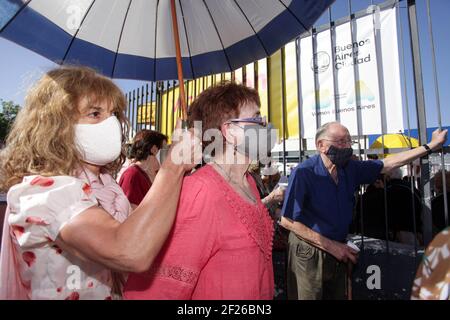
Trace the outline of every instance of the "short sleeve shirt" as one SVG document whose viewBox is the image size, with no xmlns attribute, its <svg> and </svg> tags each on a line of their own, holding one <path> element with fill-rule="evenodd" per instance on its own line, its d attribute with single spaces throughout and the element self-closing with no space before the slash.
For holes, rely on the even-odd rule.
<svg viewBox="0 0 450 320">
<path fill-rule="evenodd" d="M 110 271 L 100 265 L 79 259 L 59 248 L 54 242 L 62 228 L 72 219 L 87 209 L 98 204 L 89 184 L 82 180 L 71 176 L 56 176 L 52 177 L 32 176 L 26 176 L 21 183 L 14 186 L 10 189 L 7 195 L 9 214 L 8 222 L 10 226 L 12 240 L 18 268 L 25 287 L 30 288 L 29 299 L 67 299 L 71 300 L 86 299 L 110 299 L 112 279 Z"/>
<path fill-rule="evenodd" d="M 152 184 L 150 179 L 146 173 L 137 165 L 132 165 L 124 171 L 120 177 L 119 184 L 130 202 L 131 204 L 139 205 L 147 193 L 150 188 Z"/>
<path fill-rule="evenodd" d="M 315 155 L 295 168 L 290 176 L 282 211 L 283 216 L 302 223 L 313 230 L 330 239 L 342 242 L 346 239 L 351 222 L 353 209 L 355 201 L 354 194 L 360 184 L 369 184 L 376 180 L 383 167 L 383 161 L 360 161 L 350 160 L 345 167 L 337 169 L 338 179 L 338 184 L 335 183 L 325 166 L 320 155 Z"/>
</svg>

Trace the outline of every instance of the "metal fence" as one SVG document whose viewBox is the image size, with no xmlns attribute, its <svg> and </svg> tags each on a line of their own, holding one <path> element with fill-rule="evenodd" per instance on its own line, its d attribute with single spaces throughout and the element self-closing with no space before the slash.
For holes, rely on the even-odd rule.
<svg viewBox="0 0 450 320">
<path fill-rule="evenodd" d="M 288 105 L 291 101 L 289 74 L 294 70 L 297 91 L 301 82 L 299 60 L 300 51 L 300 37 L 272 56 L 245 66 L 233 72 L 209 76 L 186 81 L 186 100 L 189 105 L 201 91 L 223 80 L 237 81 L 252 87 L 260 92 L 262 103 L 262 114 L 267 116 L 270 122 L 277 122 L 280 132 L 281 143 L 278 151 L 272 155 L 281 164 L 280 166 L 286 174 L 290 165 L 298 163 L 316 152 L 313 144 L 302 136 L 302 102 L 297 98 L 296 102 L 298 128 L 293 128 L 287 123 L 293 112 Z M 389 0 L 371 8 L 382 9 L 395 6 L 398 8 L 397 15 L 399 47 L 399 57 L 401 72 L 403 103 L 406 120 L 405 136 L 411 137 L 412 124 L 418 128 L 420 145 L 426 143 L 431 137 L 427 135 L 427 120 L 422 71 L 421 47 L 424 43 L 419 40 L 419 32 L 427 32 L 431 51 L 433 80 L 436 111 L 438 118 L 438 127 L 443 128 L 436 63 L 435 49 L 429 0 L 424 3 L 427 9 L 426 30 L 420 30 L 417 18 L 417 5 L 415 0 Z M 427 156 L 421 158 L 419 166 L 409 165 L 406 171 L 407 175 L 400 188 L 406 189 L 410 197 L 404 205 L 411 208 L 409 215 L 412 237 L 411 244 L 415 257 L 420 256 L 420 252 L 431 240 L 437 229 L 436 222 L 432 219 L 438 215 L 431 212 L 437 198 L 441 203 L 439 210 L 439 219 L 445 226 L 449 226 L 448 213 L 448 194 L 445 170 L 440 170 L 450 166 L 449 147 L 447 146 L 431 157 Z M 177 81 L 153 82 L 127 93 L 128 107 L 127 114 L 132 127 L 130 139 L 139 129 L 154 129 L 170 135 L 174 127 L 176 119 L 179 115 Z M 384 183 L 380 209 L 383 213 L 383 234 L 379 238 L 385 240 L 385 250 L 389 254 L 392 246 L 391 241 L 399 240 L 393 237 L 390 222 L 397 212 L 391 212 L 393 197 L 388 187 L 390 185 L 385 175 L 380 182 Z M 408 148 L 386 148 L 383 140 L 380 148 L 371 148 L 368 144 L 369 137 L 362 134 L 358 124 L 358 134 L 352 137 L 358 143 L 355 152 L 361 160 L 366 160 L 375 156 L 381 157 L 386 154 L 408 150 Z M 328 13 L 328 23 L 312 28 L 308 36 L 312 35 L 313 45 L 318 32 L 329 29 L 332 35 L 334 29 L 341 24 L 349 22 L 352 29 L 357 18 L 368 14 L 368 9 L 356 12 L 352 11 L 352 1 L 348 0 L 348 15 L 332 22 L 332 6 Z M 364 212 L 366 196 L 369 186 L 361 186 L 356 193 L 355 222 L 352 230 L 359 235 L 363 250 L 366 240 L 364 236 L 367 217 Z M 432 183 L 433 179 L 442 179 L 442 196 L 433 192 Z M 286 61 L 286 50 L 295 50 L 296 61 Z M 374 21 L 374 34 L 378 54 L 379 36 Z M 384 126 L 379 134 L 382 140 L 388 132 Z M 287 145 L 294 140 L 298 147 L 293 149 Z M 359 125 L 361 115 L 357 107 L 356 116 Z M 265 69 L 266 79 L 261 78 L 261 69 Z M 356 100 L 360 95 L 355 80 Z M 355 79 L 359 69 L 354 64 Z M 381 119 L 386 116 L 381 108 Z M 316 74 L 315 85 L 319 86 Z M 412 76 L 408 75 L 408 70 L 412 70 Z M 352 41 L 355 36 L 351 30 Z M 374 5 L 372 0 L 368 5 Z M 384 86 L 381 80 L 379 86 Z M 414 122 L 409 120 L 415 118 Z"/>
</svg>

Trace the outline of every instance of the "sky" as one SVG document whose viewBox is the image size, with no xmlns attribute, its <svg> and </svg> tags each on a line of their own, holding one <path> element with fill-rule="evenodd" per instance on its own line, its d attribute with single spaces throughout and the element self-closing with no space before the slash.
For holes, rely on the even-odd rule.
<svg viewBox="0 0 450 320">
<path fill-rule="evenodd" d="M 11 100 L 22 105 L 28 88 L 45 72 L 56 66 L 51 61 L 0 37 L 0 99 L 7 101 Z M 439 94 L 441 107 L 442 125 L 450 126 L 450 78 L 449 74 L 450 68 L 450 43 L 448 33 L 450 29 L 450 20 L 448 16 L 450 12 L 450 0 L 430 0 L 431 14 L 436 55 Z M 438 117 L 430 42 L 427 21 L 426 0 L 417 0 L 419 35 L 421 43 L 422 72 L 426 102 L 427 126 L 434 127 L 438 125 Z M 414 86 L 412 73 L 410 47 L 408 33 L 406 1 L 402 1 L 400 12 L 403 29 L 406 71 L 406 84 L 410 115 L 410 124 L 411 128 L 417 127 L 415 110 Z M 337 0 L 331 9 L 332 20 L 348 16 L 349 8 L 349 0 Z M 146 82 L 130 80 L 114 80 L 125 93 L 142 86 Z M 351 4 L 353 12 L 366 9 L 369 5 L 385 2 L 373 0 L 352 0 Z M 328 13 L 326 13 L 316 22 L 317 27 L 328 22 Z M 407 123 L 405 116 L 405 128 Z"/>
</svg>

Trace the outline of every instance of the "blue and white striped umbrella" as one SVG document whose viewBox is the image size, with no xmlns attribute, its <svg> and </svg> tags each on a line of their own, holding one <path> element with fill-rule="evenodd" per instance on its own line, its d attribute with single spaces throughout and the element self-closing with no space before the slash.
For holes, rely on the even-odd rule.
<svg viewBox="0 0 450 320">
<path fill-rule="evenodd" d="M 0 0 L 0 36 L 36 52 L 59 64 L 80 64 L 93 67 L 109 77 L 145 80 L 164 80 L 177 78 L 177 70 L 175 48 L 173 39 L 170 0 Z M 184 78 L 194 78 L 206 75 L 231 71 L 249 63 L 270 55 L 291 40 L 309 29 L 334 0 L 176 0 Z"/>
</svg>

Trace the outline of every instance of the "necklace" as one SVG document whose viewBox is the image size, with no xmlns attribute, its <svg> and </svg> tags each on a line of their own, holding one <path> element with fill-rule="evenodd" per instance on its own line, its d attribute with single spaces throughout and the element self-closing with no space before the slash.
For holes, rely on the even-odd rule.
<svg viewBox="0 0 450 320">
<path fill-rule="evenodd" d="M 242 187 L 239 184 L 232 180 L 231 176 L 224 170 L 222 166 L 220 166 L 217 162 L 213 161 L 214 163 L 219 169 L 223 175 L 227 178 L 227 182 L 231 183 L 244 193 L 251 202 L 255 204 L 257 202 L 253 194 L 250 193 Z"/>
</svg>

